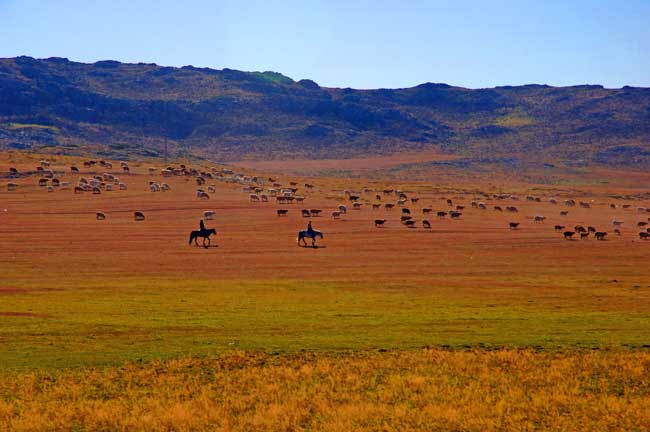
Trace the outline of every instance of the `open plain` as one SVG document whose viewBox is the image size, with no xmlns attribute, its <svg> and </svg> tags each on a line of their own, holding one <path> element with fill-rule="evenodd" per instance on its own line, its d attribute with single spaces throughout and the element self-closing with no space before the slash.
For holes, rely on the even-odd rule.
<svg viewBox="0 0 650 432">
<path fill-rule="evenodd" d="M 123 173 L 117 160 L 111 169 L 83 166 L 84 159 L 4 151 L 0 157 L 0 429 L 148 428 L 274 430 L 325 428 L 330 430 L 431 428 L 443 430 L 647 428 L 650 405 L 650 312 L 650 241 L 638 237 L 650 217 L 649 174 L 610 172 L 560 175 L 544 183 L 505 175 L 492 183 L 470 174 L 428 171 L 411 180 L 408 172 L 379 176 L 377 169 L 390 169 L 390 162 L 378 165 L 372 175 L 304 177 L 277 173 L 283 166 L 261 165 L 267 172 L 235 167 L 197 187 L 196 175 L 161 176 L 162 161 L 130 162 L 130 173 Z M 293 181 L 305 203 L 252 202 L 243 176 L 264 178 L 263 195 L 274 182 L 286 187 Z M 108 173 L 118 176 L 126 190 L 74 193 L 78 179 Z M 208 248 L 188 245 L 189 232 L 197 229 L 206 210 L 216 213 L 205 225 L 218 231 Z M 39 187 L 36 166 L 47 157 L 55 176 L 70 187 Z M 296 235 L 309 221 L 325 235 L 315 248 L 297 246 Z M 562 234 L 578 225 L 609 233 L 602 242 L 593 238 L 566 240 Z M 223 173 L 224 167 L 202 162 L 184 162 L 200 170 Z M 403 208 L 409 208 L 416 227 L 409 228 L 400 222 Z M 407 204 L 386 210 L 385 203 L 397 204 L 397 189 L 407 194 Z M 197 199 L 196 190 L 215 184 L 209 199 Z M 167 183 L 171 190 L 151 192 L 149 182 Z M 457 220 L 435 214 L 456 209 L 463 205 Z M 322 209 L 318 217 L 302 217 L 301 209 Z M 348 211 L 337 218 L 330 216 L 343 203 Z M 354 209 L 348 195 L 359 195 L 360 209 Z M 623 221 L 620 235 L 614 235 L 612 221 Z M 481 398 L 486 388 L 496 389 L 491 400 Z M 146 220 L 134 221 L 133 212 L 142 211 Z M 374 219 L 387 220 L 382 228 L 375 227 Z M 12 166 L 22 175 L 8 178 Z M 586 204 L 567 207 L 566 199 Z M 287 216 L 278 216 L 277 209 L 288 209 Z M 160 390 L 178 384 L 178 391 Z M 111 385 L 130 389 L 118 393 Z M 341 165 L 355 170 L 357 162 Z M 435 392 L 446 392 L 444 403 Z M 327 160 L 322 169 L 335 167 Z"/>
</svg>

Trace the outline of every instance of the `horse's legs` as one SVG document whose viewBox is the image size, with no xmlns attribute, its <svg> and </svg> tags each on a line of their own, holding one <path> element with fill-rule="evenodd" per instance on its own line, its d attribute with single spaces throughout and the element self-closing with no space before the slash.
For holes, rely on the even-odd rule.
<svg viewBox="0 0 650 432">
<path fill-rule="evenodd" d="M 210 238 L 208 237 L 204 237 L 203 240 L 203 246 L 204 248 L 208 248 L 210 245 Z M 206 246 L 206 242 L 207 240 L 207 244 Z"/>
</svg>

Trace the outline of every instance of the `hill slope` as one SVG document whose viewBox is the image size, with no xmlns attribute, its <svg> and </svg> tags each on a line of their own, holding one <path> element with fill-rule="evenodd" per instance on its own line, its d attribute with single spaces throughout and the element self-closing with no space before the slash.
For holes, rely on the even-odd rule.
<svg viewBox="0 0 650 432">
<path fill-rule="evenodd" d="M 473 90 L 441 84 L 423 84 L 412 88 L 367 90 L 324 88 L 309 80 L 295 81 L 279 73 L 205 69 L 188 66 L 181 68 L 163 67 L 152 64 L 125 64 L 113 61 L 84 64 L 57 58 L 39 60 L 28 57 L 0 59 L 0 147 L 35 148 L 53 147 L 70 153 L 88 148 L 111 156 L 161 155 L 166 144 L 172 155 L 191 153 L 225 161 L 245 157 L 344 157 L 433 148 L 478 160 L 510 162 L 557 162 L 618 164 L 644 167 L 650 165 L 650 88 L 605 89 L 600 86 L 555 87 L 536 85 Z"/>
</svg>

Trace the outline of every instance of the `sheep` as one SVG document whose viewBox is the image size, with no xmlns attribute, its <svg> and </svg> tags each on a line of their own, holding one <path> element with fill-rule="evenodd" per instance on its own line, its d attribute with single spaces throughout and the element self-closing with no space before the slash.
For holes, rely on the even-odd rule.
<svg viewBox="0 0 650 432">
<path fill-rule="evenodd" d="M 214 211 L 204 211 L 204 219 L 207 220 L 213 220 L 213 218 L 216 214 L 216 212 Z"/>
<path fill-rule="evenodd" d="M 425 214 L 430 214 L 432 212 L 432 208 L 426 207 L 424 208 L 422 208 L 422 213 Z"/>
<path fill-rule="evenodd" d="M 210 195 L 207 193 L 203 191 L 197 191 L 197 198 L 202 199 L 210 200 Z"/>
<path fill-rule="evenodd" d="M 575 234 L 575 232 L 571 231 L 565 231 L 563 234 L 564 238 L 567 240 L 571 240 Z"/>
<path fill-rule="evenodd" d="M 583 239 L 587 239 L 589 235 L 589 232 L 581 232 L 580 234 L 580 238 Z"/>
<path fill-rule="evenodd" d="M 604 240 L 608 233 L 606 232 L 595 232 L 594 235 L 597 241 L 598 240 Z"/>
<path fill-rule="evenodd" d="M 113 189 L 112 185 L 108 184 L 105 186 L 105 190 L 108 191 L 112 191 Z"/>
<path fill-rule="evenodd" d="M 521 224 L 518 222 L 509 222 L 509 229 L 514 230 L 518 229 L 518 226 Z"/>
<path fill-rule="evenodd" d="M 162 183 L 160 186 L 161 191 L 164 192 L 170 191 L 171 189 L 170 185 L 166 183 Z"/>
<path fill-rule="evenodd" d="M 431 229 L 431 223 L 427 220 L 422 220 L 422 222 L 423 228 L 427 229 Z"/>
<path fill-rule="evenodd" d="M 311 215 L 315 217 L 318 217 L 322 211 L 323 210 L 317 209 L 311 209 L 310 212 Z"/>
<path fill-rule="evenodd" d="M 561 231 L 565 229 L 565 226 L 561 225 L 555 225 L 555 227 L 554 228 L 556 232 L 557 232 Z"/>
<path fill-rule="evenodd" d="M 145 220 L 145 216 L 143 212 L 137 211 L 135 211 L 134 214 L 134 220 L 137 221 L 141 221 Z"/>
<path fill-rule="evenodd" d="M 567 211 L 560 211 L 560 216 L 567 216 L 569 212 Z"/>
<path fill-rule="evenodd" d="M 122 190 L 127 190 L 127 185 L 123 183 L 119 183 L 119 189 Z"/>
<path fill-rule="evenodd" d="M 18 184 L 11 182 L 7 184 L 7 190 L 9 191 L 13 191 L 17 189 L 18 188 Z"/>
<path fill-rule="evenodd" d="M 649 240 L 650 238 L 650 233 L 648 232 L 640 232 L 639 234 L 639 238 L 642 240 Z"/>
<path fill-rule="evenodd" d="M 333 219 L 337 219 L 341 216 L 341 212 L 339 211 L 333 211 L 331 214 L 331 215 Z"/>
<path fill-rule="evenodd" d="M 385 209 L 386 210 L 391 210 L 396 206 L 393 204 L 387 203 L 384 205 Z"/>
<path fill-rule="evenodd" d="M 356 210 L 360 210 L 362 205 L 361 203 L 356 202 L 354 203 L 353 204 L 353 209 Z"/>
<path fill-rule="evenodd" d="M 416 226 L 416 222 L 412 220 L 408 220 L 404 222 L 404 226 L 405 225 L 409 228 L 415 228 Z"/>
<path fill-rule="evenodd" d="M 402 208 L 401 212 L 402 214 L 406 214 L 410 215 L 411 213 L 410 209 L 406 208 Z"/>
<path fill-rule="evenodd" d="M 462 215 L 462 213 L 460 212 L 455 211 L 451 211 L 449 214 L 452 219 L 459 219 Z"/>
<path fill-rule="evenodd" d="M 385 219 L 375 219 L 374 223 L 375 227 L 379 228 L 381 227 L 383 228 L 387 220 Z"/>
<path fill-rule="evenodd" d="M 417 204 L 417 203 L 419 200 L 420 199 L 416 197 L 412 197 L 411 200 L 412 204 Z"/>
<path fill-rule="evenodd" d="M 102 212 L 97 212 L 96 215 L 96 220 L 104 220 L 106 219 L 106 215 Z"/>
<path fill-rule="evenodd" d="M 301 215 L 304 217 L 310 217 L 311 215 L 310 211 L 306 209 L 302 209 L 301 211 Z"/>
<path fill-rule="evenodd" d="M 342 214 L 346 214 L 347 212 L 347 207 L 344 205 L 340 205 L 339 204 L 338 209 Z"/>
<path fill-rule="evenodd" d="M 43 187 L 47 186 L 48 182 L 48 179 L 44 178 L 40 178 L 38 184 L 39 186 Z"/>
<path fill-rule="evenodd" d="M 284 209 L 278 209 L 277 211 L 277 215 L 280 216 L 286 216 L 288 214 L 288 210 Z"/>
<path fill-rule="evenodd" d="M 101 189 L 98 187 L 93 187 L 92 189 L 92 193 L 97 195 L 100 194 L 101 194 Z"/>
<path fill-rule="evenodd" d="M 518 208 L 514 206 L 507 206 L 506 209 L 506 211 L 511 212 L 518 212 Z"/>
<path fill-rule="evenodd" d="M 503 211 L 502 207 L 498 206 L 494 206 L 494 210 L 497 211 L 501 212 Z"/>
<path fill-rule="evenodd" d="M 209 186 L 208 187 L 208 192 L 211 193 L 216 193 L 216 190 L 215 185 L 211 185 Z"/>
<path fill-rule="evenodd" d="M 75 186 L 74 191 L 75 194 L 80 193 L 81 193 L 85 192 L 84 188 L 80 186 Z"/>
<path fill-rule="evenodd" d="M 151 193 L 152 192 L 159 192 L 160 190 L 160 185 L 157 184 L 157 183 L 153 183 L 149 185 Z"/>
<path fill-rule="evenodd" d="M 376 210 L 380 209 L 381 205 L 382 204 L 372 204 L 372 210 Z"/>
<path fill-rule="evenodd" d="M 442 219 L 446 217 L 447 213 L 448 212 L 442 211 L 438 211 L 437 213 L 437 217 L 440 219 Z"/>
<path fill-rule="evenodd" d="M 542 223 L 547 218 L 544 216 L 536 215 L 534 218 L 534 222 L 538 223 Z"/>
</svg>

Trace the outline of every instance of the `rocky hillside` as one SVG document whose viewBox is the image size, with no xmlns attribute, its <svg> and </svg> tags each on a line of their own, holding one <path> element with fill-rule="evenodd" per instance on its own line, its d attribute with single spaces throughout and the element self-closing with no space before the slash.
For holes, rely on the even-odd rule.
<svg viewBox="0 0 650 432">
<path fill-rule="evenodd" d="M 650 88 L 605 89 L 600 86 L 555 87 L 534 85 L 473 90 L 429 82 L 412 88 L 365 90 L 325 88 L 310 80 L 295 81 L 279 73 L 205 69 L 188 66 L 180 68 L 103 61 L 92 64 L 72 62 L 62 58 L 37 59 L 22 57 L 0 59 L 0 148 L 52 148 L 71 153 L 87 151 L 118 157 L 141 155 L 163 155 L 166 147 L 169 155 L 193 154 L 221 160 L 279 157 L 344 157 L 433 148 L 476 160 L 535 163 L 605 164 L 650 167 Z"/>
</svg>

